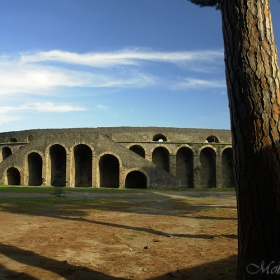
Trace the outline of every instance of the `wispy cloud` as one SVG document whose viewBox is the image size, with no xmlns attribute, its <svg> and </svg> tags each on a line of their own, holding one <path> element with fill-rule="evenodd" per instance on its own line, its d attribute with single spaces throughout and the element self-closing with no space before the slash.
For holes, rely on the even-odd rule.
<svg viewBox="0 0 280 280">
<path fill-rule="evenodd" d="M 12 122 L 10 121 L 16 121 L 24 118 L 23 115 L 28 112 L 36 112 L 45 113 L 43 112 L 50 113 L 48 112 L 62 113 L 78 111 L 85 111 L 86 109 L 82 107 L 65 104 L 58 104 L 51 102 L 36 102 L 32 103 L 26 103 L 21 105 L 15 106 L 0 106 L 0 124 Z"/>
<path fill-rule="evenodd" d="M 21 57 L 20 62 L 25 64 L 27 63 L 31 63 L 47 61 L 84 65 L 95 67 L 111 67 L 123 65 L 135 65 L 142 61 L 153 61 L 173 63 L 176 64 L 191 61 L 217 61 L 217 59 L 222 60 L 224 54 L 222 50 L 214 51 L 195 51 L 173 52 L 157 52 L 136 48 L 134 49 L 125 49 L 120 51 L 103 53 L 92 53 L 80 54 L 56 50 L 45 52 L 40 52 L 32 54 L 23 54 Z"/>
<path fill-rule="evenodd" d="M 57 104 L 50 102 L 36 102 L 34 103 L 28 103 L 24 105 L 19 106 L 18 109 L 21 110 L 25 110 L 41 112 L 52 112 L 61 113 L 77 111 L 85 111 L 86 109 L 82 107 L 78 106 L 74 106 L 65 104 Z"/>
<path fill-rule="evenodd" d="M 187 78 L 174 84 L 170 87 L 174 90 L 196 89 L 215 88 L 220 88 L 224 89 L 226 88 L 226 84 L 224 80 L 211 80 L 193 79 Z"/>
<path fill-rule="evenodd" d="M 16 57 L 0 56 L 0 96 L 15 95 L 20 93 L 38 95 L 52 94 L 53 91 L 60 87 L 71 88 L 77 87 L 106 88 L 141 88 L 156 85 L 163 85 L 165 78 L 159 76 L 151 70 L 157 62 L 163 62 L 177 67 L 183 65 L 191 68 L 195 64 L 216 64 L 223 61 L 223 51 L 218 51 L 172 52 L 156 52 L 148 50 L 138 49 L 127 49 L 119 51 L 104 53 L 90 53 L 82 54 L 65 52 L 58 50 L 25 54 L 21 54 Z M 189 81 L 182 81 L 181 86 L 191 85 L 196 83 Z"/>
</svg>

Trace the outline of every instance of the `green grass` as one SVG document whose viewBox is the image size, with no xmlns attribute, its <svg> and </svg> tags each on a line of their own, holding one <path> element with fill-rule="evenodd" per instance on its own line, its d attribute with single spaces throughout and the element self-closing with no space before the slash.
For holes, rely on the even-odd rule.
<svg viewBox="0 0 280 280">
<path fill-rule="evenodd" d="M 30 197 L 26 198 L 22 197 L 8 197 L 0 198 L 0 211 L 15 213 L 34 215 L 42 214 L 51 213 L 55 216 L 57 215 L 78 216 L 86 216 L 88 211 L 97 211 L 121 209 L 131 208 L 131 202 L 120 200 L 97 198 L 71 198 L 65 197 L 47 196 L 45 197 Z"/>
<path fill-rule="evenodd" d="M 124 192 L 129 193 L 138 192 L 136 193 L 143 192 L 148 192 L 151 190 L 143 189 L 138 189 L 116 188 L 100 188 L 80 187 L 72 188 L 68 187 L 64 187 L 60 189 L 62 189 L 68 192 L 79 192 L 100 193 L 117 193 Z M 47 193 L 54 193 L 56 189 L 59 189 L 56 187 L 41 187 L 19 186 L 6 186 L 0 185 L 0 193 Z"/>
</svg>

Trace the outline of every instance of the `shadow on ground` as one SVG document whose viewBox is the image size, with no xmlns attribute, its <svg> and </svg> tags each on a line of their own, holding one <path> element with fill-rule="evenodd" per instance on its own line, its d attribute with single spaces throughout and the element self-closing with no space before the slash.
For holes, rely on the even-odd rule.
<svg viewBox="0 0 280 280">
<path fill-rule="evenodd" d="M 102 279 L 106 280 L 121 279 L 128 279 L 126 278 L 118 278 L 95 271 L 91 270 L 87 267 L 71 265 L 66 261 L 59 261 L 42 256 L 28 250 L 24 250 L 13 246 L 0 243 L 0 254 L 19 263 L 33 267 L 39 268 L 45 270 L 50 271 L 66 279 L 81 280 L 95 280 Z M 217 261 L 176 271 L 171 271 L 162 275 L 157 277 L 147 278 L 147 280 L 168 280 L 177 279 L 200 280 L 231 280 L 235 279 L 236 271 L 236 256 L 231 256 L 231 257 Z M 25 273 L 18 272 L 7 269 L 4 265 L 0 265 L 0 275 L 1 279 L 39 280 L 39 279 Z M 42 279 L 45 277 L 42 274 Z"/>
</svg>

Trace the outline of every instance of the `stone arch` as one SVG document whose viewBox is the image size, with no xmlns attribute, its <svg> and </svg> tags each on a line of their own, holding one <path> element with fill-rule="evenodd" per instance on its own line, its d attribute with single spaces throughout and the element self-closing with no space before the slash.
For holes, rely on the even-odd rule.
<svg viewBox="0 0 280 280">
<path fill-rule="evenodd" d="M 4 160 L 10 156 L 11 154 L 12 156 L 12 151 L 10 147 L 3 147 L 2 150 L 2 160 Z"/>
<path fill-rule="evenodd" d="M 222 166 L 223 182 L 223 186 L 234 186 L 235 184 L 234 170 L 233 155 L 233 151 L 231 147 L 227 147 L 229 148 L 225 148 L 222 153 Z"/>
<path fill-rule="evenodd" d="M 16 138 L 15 137 L 11 137 L 9 140 L 9 142 L 18 142 Z"/>
<path fill-rule="evenodd" d="M 29 153 L 27 158 L 28 168 L 28 185 L 31 186 L 38 186 L 42 185 L 42 173 L 43 161 L 41 155 L 35 152 L 31 152 L 33 153 Z"/>
<path fill-rule="evenodd" d="M 169 152 L 166 148 L 162 147 L 158 147 L 154 149 L 152 155 L 152 162 L 157 166 L 167 171 L 168 173 L 170 170 L 170 156 Z"/>
<path fill-rule="evenodd" d="M 218 137 L 214 135 L 211 135 L 207 137 L 206 140 L 207 143 L 219 143 L 220 142 Z"/>
<path fill-rule="evenodd" d="M 21 178 L 20 173 L 18 169 L 14 167 L 11 167 L 7 169 L 7 184 L 10 185 L 20 185 Z"/>
<path fill-rule="evenodd" d="M 50 169 L 51 171 L 51 185 L 54 186 L 62 186 L 60 187 L 66 186 L 66 149 L 61 145 L 59 144 L 55 144 L 50 147 L 49 151 L 51 167 Z"/>
<path fill-rule="evenodd" d="M 165 135 L 161 134 L 157 134 L 153 136 L 153 141 L 163 142 L 168 140 L 167 139 Z"/>
<path fill-rule="evenodd" d="M 129 148 L 129 149 L 137 154 L 142 157 L 145 158 L 145 151 L 143 147 L 139 145 L 134 145 Z"/>
<path fill-rule="evenodd" d="M 100 185 L 100 187 L 105 187 L 118 188 L 119 186 L 119 181 L 120 165 L 119 161 L 117 157 L 111 154 L 105 154 L 100 157 L 99 164 Z"/>
<path fill-rule="evenodd" d="M 75 176 L 75 187 L 91 187 L 92 185 L 92 150 L 88 145 L 84 144 L 80 144 L 74 147 Z"/>
<path fill-rule="evenodd" d="M 30 142 L 34 140 L 34 136 L 33 135 L 29 135 L 27 139 L 29 140 L 27 141 L 31 141 Z"/>
<path fill-rule="evenodd" d="M 193 188 L 194 186 L 194 173 L 193 171 L 194 167 L 194 163 L 193 152 L 190 148 L 184 147 L 182 147 L 177 151 L 176 156 L 176 176 L 181 182 L 181 187 L 186 188 Z"/>
<path fill-rule="evenodd" d="M 209 188 L 216 187 L 216 155 L 215 150 L 209 147 L 204 147 L 200 152 L 200 158 L 201 168 L 200 177 L 201 187 L 205 188 Z"/>
<path fill-rule="evenodd" d="M 143 172 L 136 170 L 129 172 L 126 177 L 125 182 L 125 187 L 128 188 L 147 188 L 147 179 L 146 175 Z"/>
</svg>

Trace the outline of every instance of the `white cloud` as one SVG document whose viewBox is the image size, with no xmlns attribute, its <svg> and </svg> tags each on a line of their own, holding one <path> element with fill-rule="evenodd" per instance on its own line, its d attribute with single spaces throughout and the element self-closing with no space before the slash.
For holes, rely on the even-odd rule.
<svg viewBox="0 0 280 280">
<path fill-rule="evenodd" d="M 215 88 L 226 88 L 226 84 L 225 81 L 221 80 L 211 80 L 193 79 L 187 78 L 183 80 L 178 82 L 171 86 L 171 89 L 176 90 L 192 89 L 196 89 Z"/>
<path fill-rule="evenodd" d="M 166 78 L 160 75 L 155 70 L 156 63 L 160 62 L 164 62 L 177 67 L 183 65 L 185 69 L 192 69 L 199 66 L 200 69 L 207 69 L 206 65 L 216 65 L 223 62 L 223 51 L 207 51 L 179 52 L 156 52 L 137 48 L 105 53 L 87 53 L 83 54 L 64 52 L 59 50 L 22 54 L 17 57 L 0 56 L 0 96 L 2 97 L 14 95 L 18 96 L 22 94 L 41 95 L 54 95 L 59 94 L 58 88 L 71 88 L 76 87 L 81 88 L 85 87 L 92 88 L 141 88 L 156 85 L 165 86 Z M 189 79 L 177 83 L 173 88 L 204 87 L 213 87 L 216 82 L 201 83 L 200 80 Z M 172 73 L 170 72 L 170 80 L 172 80 Z"/>
<path fill-rule="evenodd" d="M 39 113 L 46 112 L 51 112 L 62 113 L 78 111 L 85 111 L 86 109 L 82 107 L 78 106 L 74 106 L 65 104 L 57 104 L 50 102 L 36 102 L 32 103 L 28 103 L 16 106 L 0 106 L 0 124 L 8 123 L 11 122 L 19 120 L 24 118 L 23 113 L 24 115 L 28 112 L 41 112 Z"/>
<path fill-rule="evenodd" d="M 24 105 L 18 106 L 19 110 L 25 110 L 41 112 L 54 112 L 61 113 L 77 111 L 85 111 L 86 109 L 82 107 L 78 106 L 74 106 L 65 104 L 57 104 L 50 102 L 37 102 L 33 103 L 28 103 Z"/>
<path fill-rule="evenodd" d="M 154 79 L 152 75 L 143 74 L 136 71 L 125 73 L 107 73 L 101 74 L 83 71 L 79 71 L 66 69 L 52 66 L 12 64 L 8 65 L 0 62 L 0 96 L 15 95 L 19 93 L 42 95 L 51 94 L 53 90 L 59 87 L 90 87 L 94 88 L 115 87 L 143 87 L 154 84 Z"/>
<path fill-rule="evenodd" d="M 33 54 L 22 55 L 20 61 L 22 64 L 48 61 L 84 65 L 95 67 L 111 67 L 123 65 L 135 65 L 142 61 L 151 61 L 166 62 L 176 64 L 191 61 L 217 61 L 217 59 L 222 61 L 224 54 L 222 50 L 214 51 L 205 50 L 207 51 L 163 52 L 155 52 L 138 48 L 134 49 L 125 49 L 120 51 L 104 53 L 92 53 L 80 54 L 56 50 L 45 52 L 40 52 Z"/>
</svg>

